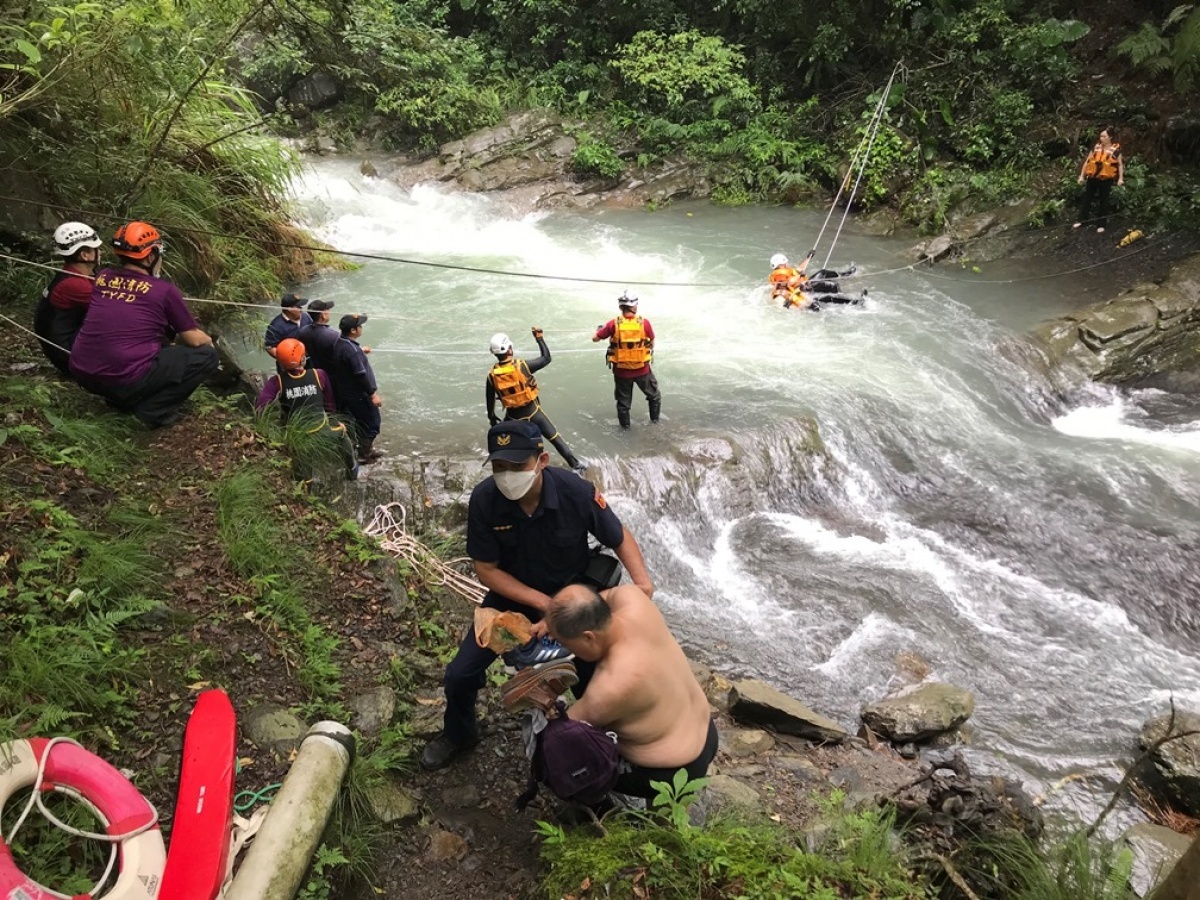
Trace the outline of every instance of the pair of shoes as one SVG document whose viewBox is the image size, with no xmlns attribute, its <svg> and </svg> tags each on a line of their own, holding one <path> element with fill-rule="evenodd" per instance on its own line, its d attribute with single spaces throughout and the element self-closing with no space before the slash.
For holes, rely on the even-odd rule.
<svg viewBox="0 0 1200 900">
<path fill-rule="evenodd" d="M 505 665 L 520 669 L 543 664 L 560 660 L 572 659 L 575 655 L 556 641 L 548 637 L 542 637 L 533 639 L 526 644 L 501 654 Z"/>
<path fill-rule="evenodd" d="M 478 737 L 464 745 L 458 745 L 451 741 L 443 731 L 430 741 L 423 749 L 420 756 L 420 766 L 427 771 L 432 771 L 444 768 L 460 755 L 475 746 L 479 741 Z"/>
<path fill-rule="evenodd" d="M 1072 227 L 1077 229 L 1081 227 L 1082 222 L 1075 222 Z"/>
<path fill-rule="evenodd" d="M 1096 232 L 1096 233 L 1100 234 L 1105 232 L 1105 227 L 1101 226 L 1102 227 L 1097 227 Z"/>
</svg>

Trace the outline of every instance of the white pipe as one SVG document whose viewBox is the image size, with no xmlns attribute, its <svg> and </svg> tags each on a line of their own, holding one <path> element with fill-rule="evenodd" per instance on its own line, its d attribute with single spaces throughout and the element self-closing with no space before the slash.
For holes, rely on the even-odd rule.
<svg viewBox="0 0 1200 900">
<path fill-rule="evenodd" d="M 290 769 L 226 894 L 226 900 L 293 900 L 318 846 L 353 755 L 354 739 L 349 729 L 337 722 L 323 721 L 310 728 Z"/>
</svg>

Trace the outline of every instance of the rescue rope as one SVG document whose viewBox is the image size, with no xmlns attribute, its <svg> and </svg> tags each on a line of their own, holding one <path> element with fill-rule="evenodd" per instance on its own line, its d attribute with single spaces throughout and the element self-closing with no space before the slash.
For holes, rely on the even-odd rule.
<svg viewBox="0 0 1200 900">
<path fill-rule="evenodd" d="M 69 355 L 70 351 L 53 342 L 46 338 L 40 336 L 30 329 L 22 325 L 6 315 L 0 313 L 0 318 L 10 323 L 20 330 L 32 335 L 36 339 Z"/>
<path fill-rule="evenodd" d="M 853 187 L 843 209 L 843 213 L 831 245 L 821 268 L 827 268 L 846 221 L 862 180 L 865 175 L 867 164 L 885 112 L 893 83 L 902 65 L 897 62 L 887 83 L 868 127 L 869 137 L 865 150 L 860 161 L 852 161 L 851 168 L 846 177 L 847 181 L 857 162 L 858 164 L 858 174 Z M 835 198 L 834 208 L 838 200 Z"/>
<path fill-rule="evenodd" d="M 62 736 L 52 738 L 47 742 L 38 763 L 35 781 L 31 788 L 31 795 L 24 808 L 5 840 L 6 845 L 12 845 L 18 832 L 35 806 L 44 818 L 60 830 L 77 837 L 111 844 L 108 863 L 102 875 L 86 896 L 95 896 L 108 879 L 119 857 L 118 845 L 155 827 L 159 820 L 159 813 L 152 803 L 143 797 L 151 812 L 149 821 L 126 832 L 115 834 L 91 832 L 71 826 L 61 821 L 46 808 L 42 798 L 45 773 L 53 746 L 62 743 L 72 744 L 86 750 L 75 740 Z M 106 826 L 110 824 L 93 804 L 76 791 L 54 784 L 52 790 L 70 797 L 88 808 L 90 812 Z M 67 895 L 48 889 L 43 889 L 55 897 L 68 900 L 77 895 Z"/>
<path fill-rule="evenodd" d="M 184 296 L 185 301 L 251 309 L 278 310 L 278 305 L 270 303 L 254 303 Z M 377 320 L 428 324 L 432 322 L 461 328 L 462 323 L 416 317 L 411 317 L 372 313 L 370 317 Z M 56 274 L 62 271 L 61 267 L 29 260 L 0 252 L 0 259 L 46 270 Z M 593 335 L 593 331 L 572 331 L 556 332 L 556 336 Z M 96 277 L 74 272 L 77 277 L 95 281 Z M 474 326 L 482 329 L 489 329 L 493 327 L 481 324 Z"/>
<path fill-rule="evenodd" d="M 902 63 L 898 62 L 894 67 L 888 82 L 872 116 L 867 130 L 855 151 L 846 175 L 842 180 L 817 237 L 813 243 L 814 253 L 823 235 L 853 172 L 859 167 L 859 178 L 847 201 L 843 215 L 825 261 L 821 268 L 827 268 L 830 259 L 847 217 L 873 145 L 878 125 L 885 111 L 891 88 L 897 74 L 902 69 Z"/>
<path fill-rule="evenodd" d="M 443 561 L 429 548 L 408 533 L 405 527 L 407 512 L 402 503 L 394 502 L 376 507 L 372 521 L 362 529 L 364 533 L 376 538 L 384 551 L 395 557 L 404 559 L 431 584 L 445 587 L 459 596 L 476 603 L 481 603 L 486 593 L 486 588 L 473 578 L 453 568 L 453 564 L 467 561 L 466 557 Z"/>
</svg>

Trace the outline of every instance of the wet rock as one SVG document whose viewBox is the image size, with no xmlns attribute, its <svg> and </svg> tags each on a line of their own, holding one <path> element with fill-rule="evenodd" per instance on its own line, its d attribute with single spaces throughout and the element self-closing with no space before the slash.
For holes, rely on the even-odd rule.
<svg viewBox="0 0 1200 900">
<path fill-rule="evenodd" d="M 739 809 L 746 810 L 762 810 L 762 799 L 758 792 L 748 785 L 729 775 L 722 774 L 711 776 L 696 805 L 701 808 L 698 812 L 705 817 L 710 813 L 717 810 Z"/>
<path fill-rule="evenodd" d="M 740 757 L 751 756 L 770 751 L 775 745 L 775 741 L 772 735 L 765 731 L 754 729 L 722 729 L 719 733 L 719 741 L 721 750 L 733 757 Z"/>
<path fill-rule="evenodd" d="M 394 779 L 386 775 L 383 779 L 371 782 L 365 789 L 366 798 L 373 813 L 383 824 L 411 821 L 417 818 L 421 811 L 419 802 Z"/>
<path fill-rule="evenodd" d="M 774 767 L 790 773 L 793 777 L 803 782 L 818 783 L 825 781 L 825 775 L 817 765 L 805 757 L 793 755 L 783 755 L 772 758 L 771 762 Z"/>
<path fill-rule="evenodd" d="M 1200 392 L 1200 253 L 1178 262 L 1161 284 L 1140 284 L 1118 297 L 1091 306 L 1037 327 L 1030 335 L 1030 343 L 1041 355 L 1044 362 L 1038 365 L 1045 373 L 1065 378 L 1067 386 L 1084 378 L 1133 387 L 1150 387 L 1179 392 Z"/>
<path fill-rule="evenodd" d="M 360 165 L 360 172 L 364 177 L 375 178 L 379 178 L 379 172 L 373 163 L 368 160 L 364 160 Z"/>
<path fill-rule="evenodd" d="M 375 737 L 392 723 L 396 712 L 397 700 L 395 690 L 385 685 L 380 685 L 372 690 L 351 698 L 347 704 L 352 712 L 351 726 L 365 737 Z"/>
<path fill-rule="evenodd" d="M 287 92 L 287 99 L 290 104 L 312 110 L 323 109 L 336 103 L 342 97 L 342 87 L 335 77 L 327 73 L 318 71 L 310 74 L 296 82 Z"/>
<path fill-rule="evenodd" d="M 1164 827 L 1148 823 L 1140 823 L 1131 827 L 1120 838 L 1134 853 L 1133 869 L 1129 881 L 1130 886 L 1138 897 L 1145 897 L 1161 883 L 1190 846 L 1192 839 Z"/>
<path fill-rule="evenodd" d="M 431 834 L 428 855 L 430 859 L 436 862 L 459 861 L 465 858 L 468 852 L 467 842 L 461 836 L 436 828 Z"/>
<path fill-rule="evenodd" d="M 862 710 L 862 720 L 873 732 L 899 743 L 920 741 L 955 728 L 967 720 L 974 711 L 974 696 L 968 691 L 945 683 L 925 683 L 907 688 L 899 693 L 869 705 Z"/>
<path fill-rule="evenodd" d="M 1143 775 L 1143 780 L 1157 799 L 1181 812 L 1194 817 L 1200 817 L 1200 733 L 1167 741 L 1150 755 L 1148 768 Z M 1144 751 L 1166 736 L 1171 716 L 1163 715 L 1147 721 L 1143 726 L 1138 743 Z M 1200 714 L 1177 710 L 1171 734 L 1179 735 L 1200 731 Z"/>
<path fill-rule="evenodd" d="M 842 743 L 852 736 L 834 721 L 813 711 L 794 699 L 760 681 L 752 679 L 738 682 L 732 688 L 730 714 L 735 718 L 749 723 L 767 726 L 778 732 L 830 743 Z"/>
<path fill-rule="evenodd" d="M 285 708 L 271 703 L 264 703 L 252 709 L 244 718 L 243 727 L 246 738 L 261 748 L 285 755 L 298 748 L 307 731 L 307 725 Z"/>
<path fill-rule="evenodd" d="M 954 250 L 955 244 L 954 238 L 946 233 L 913 249 L 918 261 L 936 262 L 946 257 Z"/>
</svg>

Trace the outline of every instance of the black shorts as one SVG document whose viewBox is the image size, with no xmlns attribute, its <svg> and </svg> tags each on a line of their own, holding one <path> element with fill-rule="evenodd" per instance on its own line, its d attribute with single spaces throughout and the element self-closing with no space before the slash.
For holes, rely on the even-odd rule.
<svg viewBox="0 0 1200 900">
<path fill-rule="evenodd" d="M 706 743 L 699 756 L 692 762 L 685 765 L 666 768 L 655 768 L 639 766 L 623 760 L 621 766 L 622 771 L 612 791 L 652 801 L 659 793 L 651 786 L 652 782 L 672 783 L 676 773 L 681 768 L 687 771 L 689 781 L 704 777 L 718 750 L 718 735 L 715 723 L 710 719 Z"/>
</svg>

